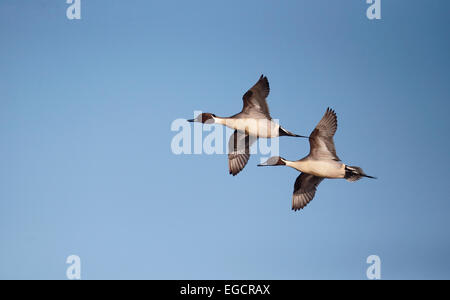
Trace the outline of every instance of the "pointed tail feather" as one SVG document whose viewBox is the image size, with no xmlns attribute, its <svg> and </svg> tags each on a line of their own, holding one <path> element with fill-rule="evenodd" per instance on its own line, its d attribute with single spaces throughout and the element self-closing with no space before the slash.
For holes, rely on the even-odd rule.
<svg viewBox="0 0 450 300">
<path fill-rule="evenodd" d="M 288 130 L 285 129 L 280 126 L 279 129 L 279 135 L 280 137 L 283 136 L 297 137 L 308 138 L 307 136 L 298 135 L 288 131 Z"/>
</svg>

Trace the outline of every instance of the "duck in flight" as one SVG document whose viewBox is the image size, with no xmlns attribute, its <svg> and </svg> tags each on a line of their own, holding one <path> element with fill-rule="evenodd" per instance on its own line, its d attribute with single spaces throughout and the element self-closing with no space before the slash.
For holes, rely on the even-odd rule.
<svg viewBox="0 0 450 300">
<path fill-rule="evenodd" d="M 248 91 L 243 95 L 243 108 L 241 112 L 231 117 L 219 117 L 210 113 L 203 113 L 199 115 L 194 119 L 187 121 L 192 122 L 197 122 L 209 124 L 220 124 L 235 130 L 229 141 L 228 148 L 229 173 L 235 176 L 246 166 L 250 157 L 250 146 L 259 138 L 272 138 L 281 136 L 302 137 L 307 137 L 294 134 L 288 131 L 272 120 L 266 100 L 270 91 L 269 83 L 267 78 L 263 74 L 257 83 Z"/>
<path fill-rule="evenodd" d="M 314 197 L 318 186 L 325 178 L 332 179 L 336 179 L 340 178 L 353 182 L 365 177 L 375 179 L 377 178 L 365 174 L 361 167 L 349 166 L 343 163 L 336 154 L 333 138 L 337 128 L 337 118 L 336 114 L 332 109 L 328 108 L 325 114 L 309 137 L 310 147 L 310 151 L 309 155 L 302 159 L 297 161 L 290 161 L 280 157 L 272 157 L 265 163 L 257 166 L 286 166 L 291 167 L 301 172 L 295 183 L 292 201 L 292 209 L 296 211 L 304 208 Z"/>
</svg>

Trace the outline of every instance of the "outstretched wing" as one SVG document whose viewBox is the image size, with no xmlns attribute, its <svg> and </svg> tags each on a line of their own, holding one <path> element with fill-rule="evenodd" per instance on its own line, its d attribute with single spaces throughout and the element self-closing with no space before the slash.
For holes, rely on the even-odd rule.
<svg viewBox="0 0 450 300">
<path fill-rule="evenodd" d="M 292 209 L 295 211 L 302 209 L 314 198 L 316 192 L 317 186 L 321 183 L 324 178 L 315 176 L 310 174 L 302 173 L 298 176 L 294 186 L 294 191 L 292 201 Z"/>
<path fill-rule="evenodd" d="M 266 99 L 268 97 L 270 90 L 268 79 L 262 74 L 259 81 L 248 91 L 244 94 L 243 99 L 243 108 L 242 113 L 246 114 L 254 118 L 266 118 L 271 119 L 270 114 L 269 108 L 267 104 Z"/>
<path fill-rule="evenodd" d="M 247 164 L 250 157 L 250 149 L 251 145 L 255 142 L 257 138 L 251 137 L 240 131 L 235 130 L 229 141 L 229 151 L 228 155 L 229 163 L 229 172 L 235 177 Z"/>
<path fill-rule="evenodd" d="M 311 134 L 309 138 L 310 146 L 310 157 L 317 159 L 329 159 L 337 161 L 340 161 L 339 157 L 336 155 L 336 151 L 334 143 L 333 137 L 337 129 L 337 118 L 336 114 L 333 109 L 328 108 L 325 114 L 314 130 Z"/>
</svg>

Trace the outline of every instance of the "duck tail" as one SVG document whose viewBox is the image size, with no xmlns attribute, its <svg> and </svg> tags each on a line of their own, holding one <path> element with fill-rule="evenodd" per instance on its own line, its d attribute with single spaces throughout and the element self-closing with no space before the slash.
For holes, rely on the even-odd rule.
<svg viewBox="0 0 450 300">
<path fill-rule="evenodd" d="M 285 129 L 280 126 L 279 129 L 279 134 L 280 138 L 282 136 L 299 137 L 304 138 L 309 138 L 306 136 L 298 135 L 288 131 L 288 130 Z"/>
<path fill-rule="evenodd" d="M 360 167 L 354 166 L 347 166 L 346 164 L 345 169 L 345 179 L 351 182 L 354 182 L 359 180 L 363 177 L 374 179 L 378 179 L 376 177 L 370 176 L 364 173 L 364 172 Z"/>
</svg>

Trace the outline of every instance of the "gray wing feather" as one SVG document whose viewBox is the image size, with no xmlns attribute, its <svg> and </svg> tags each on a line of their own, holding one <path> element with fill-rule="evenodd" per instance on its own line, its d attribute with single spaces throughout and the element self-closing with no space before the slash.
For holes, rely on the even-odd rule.
<svg viewBox="0 0 450 300">
<path fill-rule="evenodd" d="M 269 108 L 266 99 L 270 92 L 270 88 L 268 80 L 263 74 L 257 83 L 248 91 L 244 94 L 243 99 L 243 109 L 241 114 L 251 117 L 256 118 L 266 118 L 271 119 L 270 114 Z"/>
<path fill-rule="evenodd" d="M 300 210 L 307 206 L 310 201 L 314 198 L 317 188 L 324 178 L 318 177 L 310 174 L 302 173 L 298 176 L 294 186 L 294 191 L 292 201 L 292 210 L 296 211 Z"/>
<path fill-rule="evenodd" d="M 325 114 L 314 130 L 311 134 L 309 138 L 310 146 L 310 152 L 309 156 L 315 159 L 329 159 L 337 161 L 341 161 L 337 155 L 333 138 L 337 129 L 337 118 L 336 114 L 333 109 L 328 108 Z"/>
<path fill-rule="evenodd" d="M 250 149 L 251 145 L 255 142 L 257 138 L 249 136 L 242 132 L 236 130 L 230 138 L 229 143 L 229 151 L 228 155 L 229 167 L 229 172 L 235 177 L 247 164 L 250 157 Z"/>
</svg>

